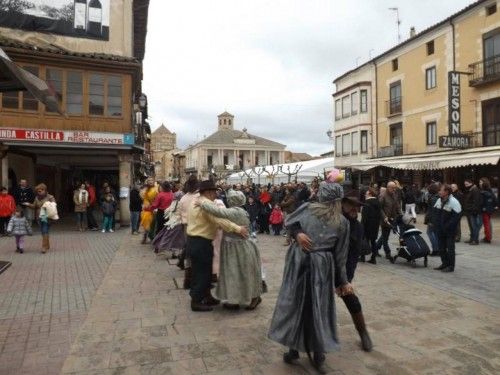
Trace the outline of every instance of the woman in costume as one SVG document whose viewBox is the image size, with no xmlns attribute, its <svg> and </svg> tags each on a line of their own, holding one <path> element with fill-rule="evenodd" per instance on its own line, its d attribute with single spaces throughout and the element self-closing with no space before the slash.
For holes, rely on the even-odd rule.
<svg viewBox="0 0 500 375">
<path fill-rule="evenodd" d="M 142 206 L 141 219 L 141 225 L 144 230 L 143 238 L 141 243 L 145 245 L 154 220 L 154 216 L 153 211 L 151 206 L 155 199 L 158 193 L 158 189 L 155 185 L 153 178 L 148 178 L 146 181 L 146 186 L 142 190 L 140 194 L 143 202 Z"/>
<path fill-rule="evenodd" d="M 259 251 L 255 243 L 250 239 L 244 239 L 231 233 L 224 233 L 221 243 L 220 256 L 219 279 L 217 285 L 215 295 L 221 300 L 226 302 L 224 307 L 228 309 L 239 309 L 240 305 L 247 305 L 246 310 L 253 310 L 261 303 L 262 285 L 261 263 Z M 243 192 L 231 190 L 227 194 L 227 200 L 229 208 L 219 208 L 207 203 L 202 203 L 200 207 L 214 216 L 227 219 L 238 225 L 248 227 L 250 223 L 248 214 L 243 207 L 246 202 L 246 198 Z"/>
<path fill-rule="evenodd" d="M 320 372 L 324 372 L 325 353 L 338 350 L 339 346 L 336 324 L 336 313 L 334 293 L 337 284 L 337 293 L 341 296 L 351 294 L 352 288 L 348 281 L 346 273 L 346 264 L 349 242 L 349 224 L 342 214 L 341 199 L 343 195 L 342 187 L 338 183 L 323 182 L 318 189 L 318 203 L 305 203 L 294 212 L 288 216 L 285 224 L 295 241 L 290 246 L 286 256 L 282 286 L 277 301 L 269 333 L 269 338 L 289 348 L 288 352 L 284 354 L 284 362 L 291 364 L 299 358 L 299 352 L 306 352 L 313 366 Z"/>
</svg>

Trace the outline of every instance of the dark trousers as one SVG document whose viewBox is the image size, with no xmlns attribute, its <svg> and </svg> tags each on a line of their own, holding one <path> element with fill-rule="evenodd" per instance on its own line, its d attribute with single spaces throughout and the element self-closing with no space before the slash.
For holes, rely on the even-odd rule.
<svg viewBox="0 0 500 375">
<path fill-rule="evenodd" d="M 466 216 L 468 217 L 467 218 L 470 231 L 470 240 L 472 241 L 479 242 L 479 232 L 482 225 L 482 219 L 480 215 L 478 214 L 470 214 Z"/>
<path fill-rule="evenodd" d="M 193 301 L 200 302 L 204 299 L 211 287 L 212 269 L 212 264 L 214 251 L 212 243 L 212 240 L 200 237 L 187 236 L 187 251 L 191 260 L 192 276 L 190 294 Z"/>
<path fill-rule="evenodd" d="M 388 243 L 389 237 L 391 231 L 391 227 L 382 226 L 381 231 L 381 235 L 377 241 L 376 248 L 377 251 L 383 246 L 385 254 L 390 255 L 391 254 L 391 250 Z"/>
<path fill-rule="evenodd" d="M 98 225 L 95 218 L 94 213 L 94 207 L 88 207 L 87 210 L 86 215 L 87 213 L 87 225 L 89 229 L 93 229 L 98 228 Z"/>
<path fill-rule="evenodd" d="M 269 214 L 261 214 L 259 217 L 259 225 L 260 233 L 264 233 L 265 231 L 268 235 L 270 233 L 269 226 Z"/>
<path fill-rule="evenodd" d="M 455 264 L 455 233 L 438 233 L 439 250 L 440 254 L 442 263 L 445 266 L 450 267 L 454 270 Z"/>
<path fill-rule="evenodd" d="M 369 238 L 368 241 L 372 250 L 372 254 L 371 257 L 374 258 L 376 257 L 378 253 L 377 244 L 377 239 L 375 238 Z"/>
<path fill-rule="evenodd" d="M 11 218 L 12 217 L 8 216 L 6 217 L 0 217 L 0 233 L 1 235 L 5 235 L 6 233 L 7 226 Z"/>
<path fill-rule="evenodd" d="M 274 230 L 274 235 L 280 235 L 282 228 L 282 224 L 272 224 L 273 232 Z"/>
<path fill-rule="evenodd" d="M 155 235 L 157 235 L 163 228 L 165 223 L 164 214 L 164 210 L 158 209 L 156 213 L 156 218 Z"/>
</svg>

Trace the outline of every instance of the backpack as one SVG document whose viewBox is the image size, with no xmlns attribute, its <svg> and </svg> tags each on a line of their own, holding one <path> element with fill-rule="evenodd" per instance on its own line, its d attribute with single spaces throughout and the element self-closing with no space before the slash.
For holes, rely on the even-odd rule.
<svg viewBox="0 0 500 375">
<path fill-rule="evenodd" d="M 46 210 L 47 215 L 48 219 L 54 220 L 55 221 L 59 219 L 56 202 L 54 202 L 48 201 L 44 203 L 41 208 Z"/>
</svg>

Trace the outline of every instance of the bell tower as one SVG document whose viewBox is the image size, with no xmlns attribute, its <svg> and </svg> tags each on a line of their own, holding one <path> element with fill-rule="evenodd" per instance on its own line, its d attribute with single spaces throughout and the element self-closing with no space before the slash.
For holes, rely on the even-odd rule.
<svg viewBox="0 0 500 375">
<path fill-rule="evenodd" d="M 234 116 L 227 112 L 221 113 L 223 114 L 218 115 L 218 130 L 234 130 Z"/>
</svg>

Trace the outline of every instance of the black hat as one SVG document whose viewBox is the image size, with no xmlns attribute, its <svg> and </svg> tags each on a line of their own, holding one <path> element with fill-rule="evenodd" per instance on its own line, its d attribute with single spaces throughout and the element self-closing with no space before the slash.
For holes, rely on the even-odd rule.
<svg viewBox="0 0 500 375">
<path fill-rule="evenodd" d="M 206 191 L 213 190 L 217 190 L 217 188 L 214 183 L 213 180 L 204 180 L 206 181 L 202 181 L 199 185 L 199 192 L 202 193 Z"/>
<path fill-rule="evenodd" d="M 359 206 L 365 206 L 366 204 L 360 201 L 358 192 L 354 190 L 352 190 L 344 194 L 344 196 L 342 199 L 343 202 L 348 202 L 354 205 Z"/>
</svg>

